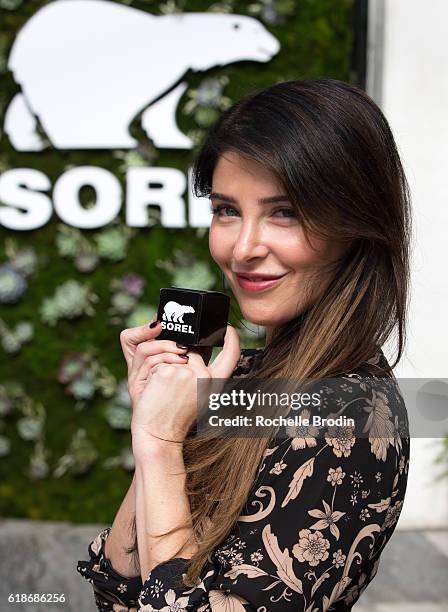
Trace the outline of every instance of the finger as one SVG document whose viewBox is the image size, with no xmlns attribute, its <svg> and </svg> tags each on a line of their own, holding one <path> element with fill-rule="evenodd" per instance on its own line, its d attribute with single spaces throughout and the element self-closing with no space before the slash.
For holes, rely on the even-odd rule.
<svg viewBox="0 0 448 612">
<path fill-rule="evenodd" d="M 136 346 L 130 372 L 131 370 L 139 369 L 148 357 L 161 353 L 185 354 L 187 349 L 179 348 L 174 341 L 168 340 L 153 340 L 149 341 L 144 341 Z"/>
<path fill-rule="evenodd" d="M 189 361 L 189 365 L 194 371 L 197 377 L 203 377 L 201 376 L 209 377 L 209 373 L 203 357 L 203 351 L 196 350 L 200 347 L 191 347 L 188 351 Z M 200 348 L 203 349 L 203 347 Z"/>
<path fill-rule="evenodd" d="M 222 350 L 214 360 L 208 367 L 209 372 L 213 378 L 222 378 L 228 379 L 234 370 L 241 356 L 240 343 L 239 335 L 232 325 L 227 325 L 227 328 L 224 340 L 224 345 Z"/>
<path fill-rule="evenodd" d="M 152 375 L 158 368 L 163 367 L 164 364 L 165 366 L 165 363 L 159 363 L 157 364 L 151 368 L 151 370 L 150 374 Z M 175 363 L 170 365 L 179 366 L 185 365 L 187 364 Z"/>
<path fill-rule="evenodd" d="M 233 326 L 227 325 L 223 349 L 211 365 L 207 369 L 207 375 L 212 374 L 212 378 L 228 378 L 233 371 L 240 357 L 239 337 Z M 205 363 L 203 358 L 202 350 L 200 354 L 198 350 L 205 347 L 193 347 L 187 352 L 190 356 L 190 366 L 196 369 L 197 376 L 201 376 L 201 370 L 203 373 Z M 230 366 L 230 374 L 225 374 Z M 235 366 L 231 367 L 232 362 L 235 361 Z"/>
<path fill-rule="evenodd" d="M 132 384 L 142 380 L 146 380 L 150 377 L 152 368 L 159 364 L 166 363 L 181 365 L 189 364 L 189 356 L 182 357 L 171 353 L 161 353 L 148 357 L 138 370 L 137 369 L 129 379 Z"/>
<path fill-rule="evenodd" d="M 129 369 L 131 366 L 136 347 L 140 342 L 155 339 L 161 332 L 162 328 L 160 322 L 153 328 L 149 328 L 149 323 L 141 326 L 122 330 L 120 334 L 120 342 L 125 359 Z"/>
</svg>

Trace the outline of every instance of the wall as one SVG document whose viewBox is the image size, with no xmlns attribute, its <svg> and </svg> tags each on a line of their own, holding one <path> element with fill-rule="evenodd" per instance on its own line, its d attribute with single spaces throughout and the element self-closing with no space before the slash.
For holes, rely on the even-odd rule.
<svg viewBox="0 0 448 612">
<path fill-rule="evenodd" d="M 448 58 L 446 48 L 446 25 L 448 18 L 448 3 L 444 0 L 385 0 L 385 2 L 373 2 L 370 9 L 377 20 L 370 19 L 370 95 L 379 103 L 393 130 L 405 168 L 412 193 L 414 216 L 414 245 L 412 263 L 412 293 L 409 317 L 409 335 L 407 351 L 404 358 L 395 371 L 397 377 L 428 378 L 448 378 L 447 340 L 448 330 L 446 315 L 448 308 L 446 233 L 448 222 L 446 167 L 448 156 Z M 436 484 L 432 481 L 439 470 L 433 463 L 441 440 L 412 437 L 411 442 L 411 458 L 407 496 L 397 528 L 447 527 L 448 523 L 448 478 Z M 448 434 L 448 419 L 440 423 Z M 381 14 L 385 15 L 381 32 Z"/>
</svg>

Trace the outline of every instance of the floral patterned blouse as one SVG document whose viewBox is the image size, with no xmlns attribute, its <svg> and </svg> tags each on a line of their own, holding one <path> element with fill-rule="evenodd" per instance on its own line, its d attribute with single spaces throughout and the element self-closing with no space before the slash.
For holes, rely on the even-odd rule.
<svg viewBox="0 0 448 612">
<path fill-rule="evenodd" d="M 187 560 L 179 557 L 152 568 L 143 584 L 140 576 L 127 579 L 114 570 L 104 553 L 104 546 L 111 527 L 105 528 L 88 546 L 89 560 L 78 561 L 77 571 L 93 585 L 96 606 L 100 612 L 172 611 L 225 612 L 284 612 L 288 611 L 319 612 L 340 612 L 350 610 L 377 573 L 381 552 L 393 533 L 401 511 L 407 484 L 410 446 L 407 412 L 395 376 L 375 375 L 376 366 L 389 366 L 381 349 L 363 366 L 344 376 L 332 380 L 337 382 L 324 396 L 331 413 L 356 415 L 363 420 L 365 435 L 356 437 L 351 426 L 327 426 L 324 435 L 316 436 L 318 430 L 314 426 L 285 427 L 286 435 L 274 438 L 260 463 L 257 477 L 244 509 L 228 538 L 213 552 L 196 585 L 179 587 L 175 578 L 182 576 Z M 261 349 L 244 349 L 232 377 L 244 377 L 254 364 Z"/>
</svg>

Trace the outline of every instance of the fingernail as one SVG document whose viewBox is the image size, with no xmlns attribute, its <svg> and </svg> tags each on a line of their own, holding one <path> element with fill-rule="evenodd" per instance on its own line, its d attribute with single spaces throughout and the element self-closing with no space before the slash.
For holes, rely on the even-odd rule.
<svg viewBox="0 0 448 612">
<path fill-rule="evenodd" d="M 157 325 L 158 321 L 157 319 L 156 321 L 155 321 L 150 324 L 149 325 L 150 328 L 154 328 Z"/>
<path fill-rule="evenodd" d="M 227 324 L 233 326 L 233 324 L 229 321 L 228 320 Z"/>
<path fill-rule="evenodd" d="M 176 343 L 176 346 L 179 348 L 184 349 L 188 349 L 188 347 L 180 344 L 178 343 Z"/>
<path fill-rule="evenodd" d="M 178 355 L 181 357 L 186 359 L 187 360 L 189 359 L 189 355 Z"/>
</svg>

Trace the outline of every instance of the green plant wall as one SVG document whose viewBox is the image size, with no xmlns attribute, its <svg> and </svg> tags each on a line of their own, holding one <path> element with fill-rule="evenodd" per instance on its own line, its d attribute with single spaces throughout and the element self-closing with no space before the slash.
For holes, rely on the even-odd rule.
<svg viewBox="0 0 448 612">
<path fill-rule="evenodd" d="M 106 228 L 79 231 L 62 223 L 55 214 L 47 225 L 33 231 L 13 232 L 0 226 L 0 516 L 110 523 L 132 477 L 129 423 L 130 407 L 126 400 L 126 368 L 119 341 L 119 332 L 126 327 L 142 324 L 151 318 L 158 303 L 159 288 L 173 284 L 222 290 L 219 272 L 209 254 L 207 228 L 174 229 L 161 227 L 156 209 L 149 209 L 147 228 L 126 228 L 123 207 L 117 219 Z M 323 75 L 351 82 L 352 0 L 290 0 L 214 3 L 198 0 L 181 2 L 135 1 L 122 2 L 153 14 L 213 10 L 255 16 L 280 40 L 282 50 L 267 64 L 244 61 L 200 73 L 188 72 L 184 78 L 189 86 L 179 103 L 176 119 L 181 130 L 195 140 L 196 148 L 190 151 L 156 149 L 146 137 L 137 118 L 131 126 L 132 135 L 140 141 L 136 151 L 63 151 L 48 147 L 43 152 L 27 153 L 15 151 L 5 133 L 1 133 L 0 173 L 18 167 L 42 170 L 53 183 L 70 166 L 90 165 L 105 168 L 118 177 L 124 193 L 126 169 L 134 165 L 173 167 L 186 172 L 209 126 L 228 104 L 236 101 L 251 90 L 286 80 Z M 0 0 L 0 117 L 19 88 L 7 67 L 8 52 L 19 29 L 46 1 Z M 242 346 L 263 346 L 263 332 L 242 319 L 237 303 L 232 302 L 231 321 L 240 330 Z M 93 204 L 93 194 L 87 186 L 81 192 L 81 201 L 86 208 Z"/>
</svg>

